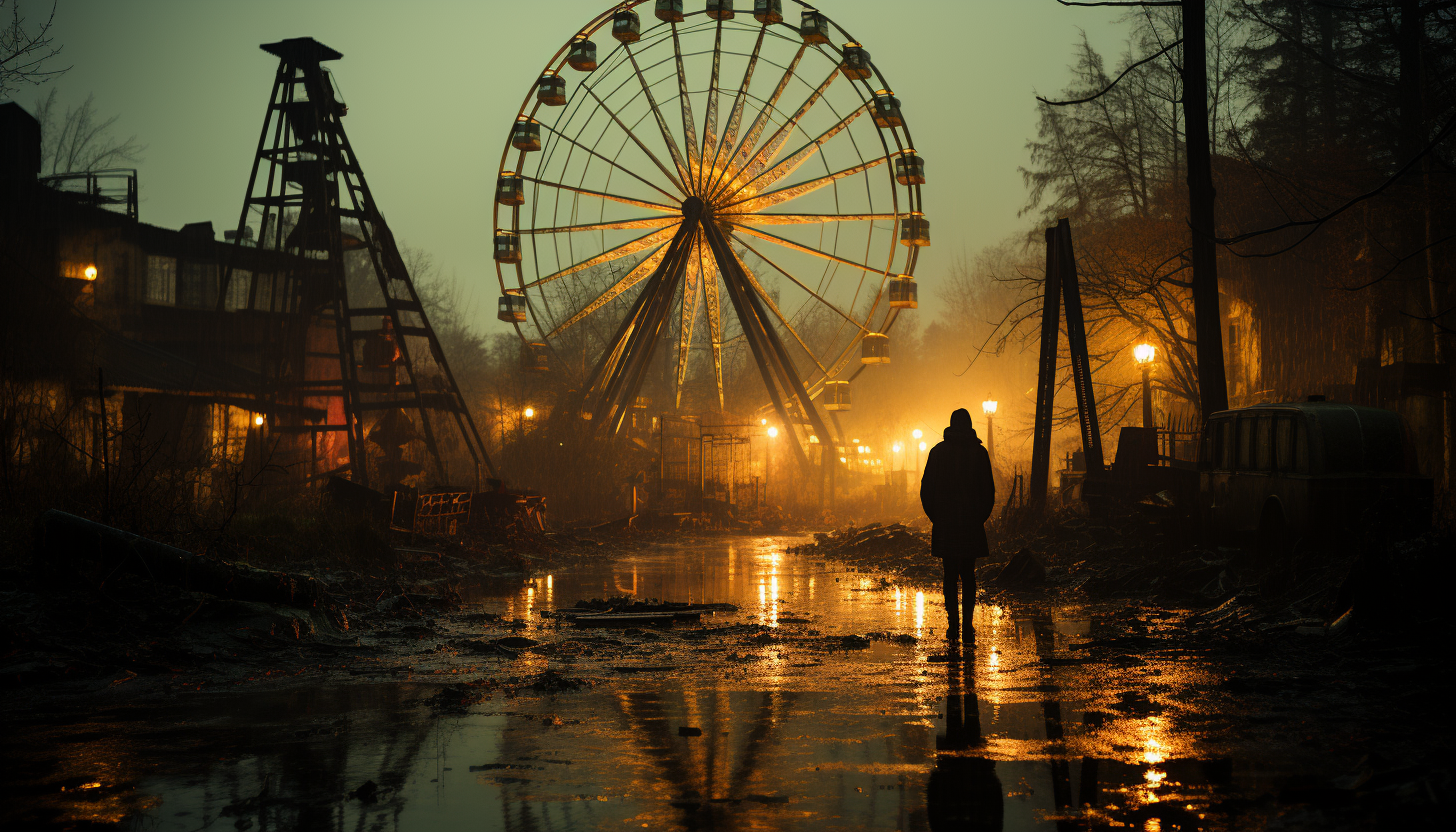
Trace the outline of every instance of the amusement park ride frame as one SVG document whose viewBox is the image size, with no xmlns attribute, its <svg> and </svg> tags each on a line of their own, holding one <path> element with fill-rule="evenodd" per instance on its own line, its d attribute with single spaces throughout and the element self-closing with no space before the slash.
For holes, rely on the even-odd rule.
<svg viewBox="0 0 1456 832">
<path fill-rule="evenodd" d="M 643 287 L 582 381 L 574 411 L 615 433 L 635 401 L 675 300 L 681 313 L 676 377 L 679 405 L 701 296 L 705 302 L 718 406 L 723 408 L 723 328 L 719 307 L 721 281 L 781 424 L 790 429 L 799 464 L 809 466 L 804 444 L 833 436 L 812 401 L 852 362 L 854 347 L 869 334 L 884 335 L 903 308 L 915 306 L 913 275 L 919 247 L 930 242 L 920 195 L 924 172 L 896 98 L 863 47 L 823 13 L 797 0 L 739 0 L 746 23 L 735 23 L 732 0 L 708 3 L 709 9 L 684 13 L 682 2 L 626 0 L 597 15 L 554 54 L 524 100 L 501 158 L 494 211 L 497 274 L 503 294 L 501 318 L 514 324 L 532 369 L 539 369 L 561 334 L 639 284 Z M 795 329 L 796 312 L 786 312 L 742 259 L 747 251 L 807 295 L 800 313 L 814 303 L 829 310 L 847 334 L 815 349 Z M 543 286 L 634 255 L 642 256 L 591 302 L 558 316 Z M 827 279 L 802 278 L 765 255 L 765 242 L 860 274 L 849 309 L 826 296 Z M 566 148 L 562 174 L 573 153 L 639 189 L 638 196 L 585 187 L 586 169 L 577 184 L 545 175 L 555 148 Z M 842 133 L 854 147 L 858 164 L 774 187 L 816 154 L 828 170 L 829 143 Z M 549 271 L 535 241 L 585 234 L 598 241 L 593 256 L 561 262 Z M 613 156 L 571 122 L 585 106 L 588 120 L 603 112 L 626 137 Z M 698 122 L 684 58 L 712 55 L 705 120 Z M 788 214 L 763 210 L 832 186 L 836 213 Z M 831 250 L 760 230 L 759 225 L 790 225 L 834 231 Z M 870 223 L 862 262 L 839 254 L 838 223 Z M 839 180 L 863 174 L 870 212 L 840 212 Z M 884 156 L 866 160 L 848 128 L 859 116 L 871 115 Z M 828 104 L 824 94 L 840 75 L 850 80 L 860 105 L 845 116 Z M 565 195 L 570 199 L 570 221 L 536 228 L 537 206 Z M 811 136 L 801 123 L 820 100 L 840 118 L 829 129 Z M 749 87 L 759 63 L 784 70 L 770 96 L 755 95 Z M 719 83 L 724 56 L 746 57 L 746 71 L 734 94 Z M 815 51 L 835 64 L 826 79 L 804 79 L 797 73 L 802 59 Z M 786 66 L 762 55 L 765 42 L 794 42 L 798 49 Z M 751 54 L 724 49 L 724 32 L 757 36 Z M 606 219 L 608 203 L 649 209 L 655 216 Z M 813 91 L 792 110 L 779 104 L 794 80 Z M 877 231 L 887 231 L 889 244 L 881 266 L 869 265 Z M 605 232 L 630 229 L 649 232 L 624 243 L 609 246 Z M 601 222 L 581 222 L 581 201 L 597 200 Z M 887 185 L 891 212 L 874 213 L 875 189 Z M 599 63 L 593 38 L 598 34 L 618 41 Z M 712 35 L 712 51 L 684 49 L 685 39 Z M 634 79 L 639 88 L 624 105 L 606 103 Z M 584 77 L 567 97 L 563 75 L 567 65 Z M 659 22 L 641 29 L 635 7 L 653 9 Z M 671 42 L 672 55 L 647 64 L 649 49 Z M 808 141 L 780 160 L 780 153 L 797 130 Z M 799 26 L 785 19 L 781 5 L 802 6 Z M 681 115 L 681 136 L 667 126 L 672 101 Z M 724 130 L 718 130 L 720 101 L 732 95 Z M 623 112 L 641 96 L 649 111 L 638 117 Z M 636 165 L 621 160 L 628 143 L 643 155 Z M 660 65 L 677 71 L 651 83 L 647 74 Z M 905 248 L 902 271 L 895 271 L 897 233 Z M 862 293 L 865 278 L 879 278 L 874 296 Z M 626 77 L 611 90 L 603 82 L 620 69 Z M 746 130 L 741 130 L 751 101 L 758 110 Z M 532 153 L 540 153 L 533 175 L 525 173 Z M 554 120 L 537 119 L 554 108 L 563 114 Z M 653 93 L 658 84 L 670 90 L 660 101 Z M 658 130 L 634 133 L 648 119 Z M 884 165 L 884 177 L 872 179 L 872 169 Z M 848 42 L 837 48 L 831 28 Z M 534 205 L 525 209 L 528 185 Z"/>
</svg>

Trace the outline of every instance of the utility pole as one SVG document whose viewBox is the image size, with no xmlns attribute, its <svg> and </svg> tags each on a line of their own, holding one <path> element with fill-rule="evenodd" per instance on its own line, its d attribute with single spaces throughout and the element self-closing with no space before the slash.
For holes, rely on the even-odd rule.
<svg viewBox="0 0 1456 832">
<path fill-rule="evenodd" d="M 1215 194 L 1212 180 L 1207 85 L 1206 38 L 1206 0 L 1182 0 L 1184 71 L 1183 105 L 1187 151 L 1187 177 L 1189 200 L 1189 220 L 1192 234 L 1191 257 L 1197 364 L 1201 410 L 1205 422 L 1211 414 L 1228 408 L 1217 270 L 1214 214 Z"/>
</svg>

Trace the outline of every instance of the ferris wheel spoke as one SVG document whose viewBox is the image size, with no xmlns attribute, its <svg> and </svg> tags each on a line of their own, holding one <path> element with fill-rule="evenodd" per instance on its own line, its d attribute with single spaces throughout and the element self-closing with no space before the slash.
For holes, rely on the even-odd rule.
<svg viewBox="0 0 1456 832">
<path fill-rule="evenodd" d="M 857 269 L 866 272 L 886 274 L 886 270 L 876 268 L 840 257 L 836 255 L 813 248 L 773 234 L 755 229 L 734 220 L 729 220 L 732 226 L 740 229 L 745 233 L 775 244 Z"/>
<path fill-rule="evenodd" d="M 747 213 L 721 215 L 738 225 L 784 225 L 821 224 L 831 222 L 844 222 L 890 220 L 896 219 L 901 215 L 894 213 L 850 214 L 784 214 Z"/>
<path fill-rule="evenodd" d="M 685 181 L 696 181 L 698 169 L 701 165 L 694 117 L 691 100 L 688 91 L 686 75 L 677 24 L 672 22 L 672 39 L 675 57 L 679 95 L 679 107 L 682 118 L 684 141 L 688 154 L 688 174 L 684 177 Z"/>
<path fill-rule="evenodd" d="M 645 250 L 671 237 L 679 225 L 680 221 L 672 226 L 654 231 L 648 234 L 622 244 L 596 256 L 524 285 L 522 289 L 530 289 L 576 273 L 588 268 Z"/>
<path fill-rule="evenodd" d="M 633 206 L 673 213 L 680 213 L 680 207 L 622 196 L 615 194 L 583 188 L 528 176 L 521 176 L 525 181 L 534 183 L 538 185 L 555 188 Z"/>
<path fill-rule="evenodd" d="M 698 302 L 701 293 L 699 287 L 707 275 L 702 253 L 701 230 L 695 234 L 685 276 L 681 310 L 678 359 L 675 377 L 676 381 L 675 407 L 681 407 L 681 398 L 697 317 Z"/>
<path fill-rule="evenodd" d="M 681 221 L 681 215 L 677 216 L 640 218 L 542 228 L 519 229 L 518 233 L 525 235 L 540 235 L 607 230 L 623 230 L 653 228 L 661 228 L 676 224 Z"/>
<path fill-rule="evenodd" d="M 719 290 L 719 277 L 716 273 L 705 276 L 703 282 L 704 292 L 709 329 L 710 347 L 715 382 L 720 411 L 725 405 L 722 363 L 722 351 L 723 347 L 721 313 Z"/>
<path fill-rule="evenodd" d="M 674 195 L 639 175 L 634 171 L 582 144 L 544 122 L 540 125 L 545 129 L 583 151 L 630 176 L 664 195 L 670 200 L 677 201 L 681 199 L 681 195 Z M 673 184 L 680 187 L 680 183 L 668 173 Z M 666 174 L 666 168 L 662 168 Z"/>
<path fill-rule="evenodd" d="M 657 102 L 630 46 L 624 43 L 622 47 L 628 56 L 645 97 L 659 127 L 662 137 L 670 152 L 679 173 L 679 177 L 673 180 L 685 195 L 690 192 L 683 184 L 689 177 L 689 169 L 684 160 L 681 150 L 667 125 L 661 109 Z"/>
<path fill-rule="evenodd" d="M 859 330 L 866 331 L 864 326 L 857 320 L 823 297 L 816 291 L 810 288 L 790 273 L 745 240 L 735 234 L 733 238 L 756 256 L 764 261 L 806 293 Z M 745 229 L 749 233 L 754 233 Z"/>
<path fill-rule="evenodd" d="M 733 153 L 724 169 L 715 179 L 709 189 L 710 193 L 718 189 L 724 176 L 743 167 L 754 151 L 767 121 L 791 79 L 795 77 L 795 71 L 807 48 L 807 44 L 801 44 L 794 57 L 788 65 L 773 92 L 766 101 Z"/>
<path fill-rule="evenodd" d="M 794 339 L 815 364 L 821 372 L 825 371 L 824 367 L 796 330 L 782 313 L 772 296 L 765 290 L 756 277 L 739 256 L 737 252 L 733 252 L 733 257 L 752 288 L 765 303 L 783 327 Z"/>
<path fill-rule="evenodd" d="M 861 115 L 867 111 L 867 104 L 856 109 L 784 160 L 742 183 L 732 195 L 736 195 L 757 185 L 759 189 L 767 187 L 793 172 L 836 135 L 851 125 Z"/>
<path fill-rule="evenodd" d="M 707 108 L 707 113 L 704 127 L 702 149 L 696 183 L 700 191 L 712 167 L 716 162 L 716 146 L 718 115 L 719 82 L 721 63 L 721 47 L 722 21 L 718 20 L 716 26 Z M 708 162 L 710 152 L 714 157 L 713 163 Z"/>
<path fill-rule="evenodd" d="M 666 245 L 661 245 L 653 252 L 625 275 L 620 280 L 557 327 L 547 336 L 548 340 L 555 337 L 595 312 L 650 275 L 666 254 L 667 249 Z"/>
<path fill-rule="evenodd" d="M 807 194 L 835 181 L 873 168 L 888 161 L 890 157 L 886 156 L 872 160 L 817 178 L 753 196 L 745 197 L 724 206 L 720 211 L 729 212 L 737 206 L 741 212 L 757 211 L 787 202 Z"/>
<path fill-rule="evenodd" d="M 749 58 L 743 79 L 735 96 L 723 137 L 714 154 L 711 173 L 712 180 L 715 184 L 719 175 L 718 166 L 723 150 L 727 148 L 731 156 L 741 123 L 742 115 L 748 96 L 747 91 L 750 85 L 767 31 L 767 23 L 761 26 L 753 51 Z"/>
<path fill-rule="evenodd" d="M 688 192 L 682 179 L 672 173 L 668 168 L 639 138 L 620 118 L 615 111 L 609 108 L 606 104 L 590 87 L 586 87 L 586 91 L 597 101 L 601 110 L 605 112 L 627 135 L 634 143 L 661 171 L 683 195 Z M 655 112 L 656 107 L 655 103 L 652 104 Z M 659 123 L 662 117 L 659 115 Z"/>
<path fill-rule="evenodd" d="M 771 137 L 753 155 L 740 169 L 738 176 L 750 181 L 758 176 L 774 159 L 795 128 L 813 106 L 820 99 L 840 73 L 837 65 L 821 85 L 807 98 L 790 118 L 780 125 Z"/>
</svg>

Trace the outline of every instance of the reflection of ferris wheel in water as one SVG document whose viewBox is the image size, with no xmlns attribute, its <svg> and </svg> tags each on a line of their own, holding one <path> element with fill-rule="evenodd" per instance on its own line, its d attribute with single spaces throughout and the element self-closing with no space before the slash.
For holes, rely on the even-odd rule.
<svg viewBox="0 0 1456 832">
<path fill-rule="evenodd" d="M 714 0 L 686 14 L 682 0 L 627 0 L 596 17 L 552 57 L 527 98 L 503 154 L 495 196 L 495 259 L 503 293 L 499 314 L 521 333 L 528 368 L 544 370 L 582 327 L 620 297 L 625 313 L 586 347 L 581 412 L 615 432 L 637 395 L 657 342 L 675 334 L 674 377 L 678 405 L 692 368 L 713 386 L 717 408 L 724 405 L 724 352 L 749 349 L 782 422 L 828 437 L 811 397 L 830 410 L 848 409 L 848 374 L 860 364 L 888 362 L 888 336 L 899 310 L 917 304 L 913 274 L 919 248 L 930 241 L 919 193 L 925 174 L 896 97 L 865 49 L 822 12 L 803 5 L 786 16 L 780 0 Z M 657 20 L 641 20 L 639 5 Z M 724 319 L 724 297 L 734 318 Z"/>
</svg>

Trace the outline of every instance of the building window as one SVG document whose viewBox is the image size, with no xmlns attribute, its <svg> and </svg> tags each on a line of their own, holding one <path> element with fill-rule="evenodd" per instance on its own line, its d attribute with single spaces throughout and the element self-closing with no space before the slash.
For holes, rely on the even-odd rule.
<svg viewBox="0 0 1456 832">
<path fill-rule="evenodd" d="M 252 286 L 253 276 L 250 271 L 241 269 L 233 269 L 229 277 L 225 307 L 226 311 L 236 311 L 246 309 L 248 305 L 249 296 Z"/>
<path fill-rule="evenodd" d="M 148 255 L 147 262 L 146 302 L 151 304 L 168 305 L 176 305 L 176 258 Z"/>
<path fill-rule="evenodd" d="M 267 312 L 272 310 L 273 287 L 275 282 L 275 276 L 270 274 L 259 274 L 256 278 L 256 290 L 253 305 L 254 310 Z"/>
<path fill-rule="evenodd" d="M 181 266 L 176 299 L 179 306 L 198 309 L 212 308 L 216 306 L 218 287 L 218 276 L 216 264 L 185 262 Z"/>
</svg>

